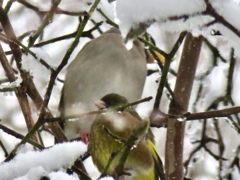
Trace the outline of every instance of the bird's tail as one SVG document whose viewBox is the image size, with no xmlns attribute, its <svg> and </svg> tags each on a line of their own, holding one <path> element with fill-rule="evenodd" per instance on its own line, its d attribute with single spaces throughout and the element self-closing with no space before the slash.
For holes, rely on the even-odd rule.
<svg viewBox="0 0 240 180">
<path fill-rule="evenodd" d="M 163 166 L 162 160 L 161 160 L 156 151 L 155 146 L 151 140 L 150 139 L 146 140 L 148 141 L 149 146 L 151 150 L 152 155 L 153 155 L 155 167 L 155 179 L 158 180 L 159 180 L 159 176 L 161 180 L 165 180 L 165 178 Z"/>
</svg>

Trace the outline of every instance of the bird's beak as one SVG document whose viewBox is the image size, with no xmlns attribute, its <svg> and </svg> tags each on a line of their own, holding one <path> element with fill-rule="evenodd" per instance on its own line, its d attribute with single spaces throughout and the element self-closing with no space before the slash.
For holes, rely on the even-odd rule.
<svg viewBox="0 0 240 180">
<path fill-rule="evenodd" d="M 94 103 L 97 107 L 99 110 L 105 109 L 106 107 L 106 103 L 104 101 L 100 100 L 96 100 L 95 102 L 94 100 Z"/>
</svg>

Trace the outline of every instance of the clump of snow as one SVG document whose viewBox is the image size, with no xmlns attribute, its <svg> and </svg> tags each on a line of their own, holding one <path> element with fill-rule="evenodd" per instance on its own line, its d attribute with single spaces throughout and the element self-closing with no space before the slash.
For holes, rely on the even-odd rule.
<svg viewBox="0 0 240 180">
<path fill-rule="evenodd" d="M 206 24 L 211 21 L 213 20 L 213 18 L 209 16 L 196 16 L 186 19 L 182 19 L 171 21 L 172 20 L 167 20 L 163 22 L 158 22 L 162 30 L 170 32 L 177 32 L 188 31 L 192 32 L 193 35 L 196 36 L 209 34 L 209 32 L 207 28 L 202 28 L 202 25 Z"/>
<path fill-rule="evenodd" d="M 25 54 L 22 55 L 22 68 L 27 71 L 28 71 L 34 76 L 42 76 L 43 72 L 45 75 L 45 73 L 49 74 L 47 68 L 39 62 L 41 59 L 47 63 L 51 62 L 49 57 L 46 52 L 45 52 L 40 48 L 30 48 L 30 49 L 37 57 L 37 59 L 36 59 L 30 54 L 27 55 Z"/>
<path fill-rule="evenodd" d="M 224 26 L 220 24 L 216 24 L 215 26 L 214 24 L 214 28 L 219 29 L 219 30 L 222 34 L 223 35 L 223 39 L 225 39 L 228 43 L 229 46 L 234 48 L 235 50 L 235 52 L 234 52 L 237 57 L 240 57 L 240 51 L 238 50 L 240 46 L 240 39 L 235 33 L 231 31 L 227 28 Z M 239 10 L 240 12 L 240 9 Z"/>
<path fill-rule="evenodd" d="M 28 71 L 33 78 L 33 80 L 37 88 L 38 89 L 42 89 L 40 88 L 46 87 L 47 82 L 48 83 L 50 75 L 50 70 L 49 70 L 42 64 L 41 64 L 40 60 L 44 60 L 48 65 L 50 61 L 51 62 L 50 58 L 47 53 L 40 48 L 33 48 L 29 49 L 37 56 L 37 59 L 36 59 L 30 54 L 27 55 L 25 54 L 22 55 L 22 69 L 25 69 L 23 70 Z"/>
<path fill-rule="evenodd" d="M 12 160 L 10 162 L 6 162 L 0 165 L 0 169 L 1 179 L 6 180 L 10 180 L 19 177 L 23 176 L 30 177 L 33 175 L 37 175 L 46 174 L 46 175 L 51 172 L 54 171 L 72 166 L 74 162 L 78 157 L 86 152 L 87 146 L 81 142 L 68 142 L 66 143 L 58 144 L 48 149 L 41 151 L 29 151 L 25 153 L 19 154 Z"/>
<path fill-rule="evenodd" d="M 138 25 L 143 23 L 148 24 L 155 21 L 156 23 L 160 25 L 161 29 L 170 32 L 176 32 L 187 31 L 191 32 L 195 36 L 202 35 L 206 37 L 213 30 L 219 30 L 223 36 L 225 36 L 228 40 L 230 45 L 235 48 L 238 48 L 240 45 L 239 35 L 229 28 L 225 26 L 222 22 L 216 23 L 211 24 L 213 25 L 208 25 L 208 23 L 212 22 L 216 19 L 212 15 L 202 14 L 206 9 L 206 3 L 202 0 L 194 0 L 190 1 L 186 0 L 179 1 L 175 0 L 170 0 L 167 2 L 163 0 L 142 0 L 140 4 L 138 0 L 118 0 L 116 3 L 116 11 L 117 21 L 123 37 L 125 38 L 129 32 L 131 30 L 135 29 L 133 33 L 138 33 L 142 30 L 137 31 Z M 218 14 L 224 18 L 229 24 L 236 28 L 236 31 L 239 31 L 240 27 L 240 21 L 235 17 L 240 17 L 240 7 L 239 2 L 232 0 L 227 1 L 223 0 L 215 1 L 211 0 L 210 4 Z M 240 56 L 239 50 L 235 55 Z M 218 22 L 218 19 L 215 20 Z"/>
<path fill-rule="evenodd" d="M 100 176 L 101 175 L 96 166 L 93 164 L 92 158 L 91 156 L 89 157 L 85 160 L 84 161 L 83 163 L 86 168 L 87 166 L 86 170 L 90 177 L 95 180 L 96 178 L 97 180 Z"/>
<path fill-rule="evenodd" d="M 226 81 L 228 73 L 228 65 L 224 63 L 218 63 L 222 65 L 214 67 L 210 74 L 207 77 L 204 81 L 203 84 L 204 89 L 201 95 L 203 100 L 202 103 L 199 108 L 201 109 L 201 107 L 207 107 L 217 98 L 223 96 L 226 91 Z M 221 81 L 217 81 L 216 78 L 217 77 L 221 79 Z"/>
<path fill-rule="evenodd" d="M 218 13 L 218 14 L 222 15 L 225 19 L 237 28 L 240 29 L 240 21 L 235 17 L 240 17 L 240 7 L 239 2 L 237 2 L 233 0 L 227 0 L 229 1 L 223 0 L 214 1 L 216 0 L 210 0 L 211 3 L 214 8 Z"/>
<path fill-rule="evenodd" d="M 49 175 L 50 179 L 53 180 L 78 180 L 78 178 L 73 176 L 74 175 L 69 175 L 60 171 L 56 172 L 51 172 Z"/>
<path fill-rule="evenodd" d="M 48 177 L 48 173 L 45 171 L 43 167 L 39 166 L 35 167 L 34 167 L 29 170 L 26 174 L 27 175 L 25 175 L 21 177 L 13 179 L 15 180 L 38 180 L 42 178 L 43 177 Z"/>
<path fill-rule="evenodd" d="M 138 0 L 118 0 L 116 4 L 117 17 L 120 21 L 120 22 L 119 26 L 123 36 L 124 38 L 132 27 L 140 23 L 149 21 L 153 20 L 160 21 L 158 22 L 165 20 L 169 17 L 185 15 L 194 14 L 198 13 L 202 11 L 206 8 L 204 1 L 196 0 L 189 1 L 187 0 L 183 0 L 179 1 L 173 0 L 166 1 L 162 0 L 142 0 L 140 4 Z M 174 9 L 174 11 L 171 10 Z"/>
<path fill-rule="evenodd" d="M 16 80 L 12 82 L 8 83 L 10 82 L 4 83 L 0 83 L 0 89 L 9 88 L 15 88 L 20 87 L 21 82 L 22 84 L 22 79 L 20 75 L 17 75 L 16 78 Z M 12 92 L 10 91 L 8 92 L 4 92 L 4 95 L 9 95 L 7 94 L 12 95 Z"/>
<path fill-rule="evenodd" d="M 62 171 L 52 172 L 48 174 L 42 167 L 38 167 L 30 169 L 28 173 L 25 175 L 21 177 L 13 179 L 16 180 L 38 180 L 44 177 L 46 177 L 52 180 L 78 180 L 78 178 L 73 176 L 74 175 L 70 175 L 63 172 Z"/>
</svg>

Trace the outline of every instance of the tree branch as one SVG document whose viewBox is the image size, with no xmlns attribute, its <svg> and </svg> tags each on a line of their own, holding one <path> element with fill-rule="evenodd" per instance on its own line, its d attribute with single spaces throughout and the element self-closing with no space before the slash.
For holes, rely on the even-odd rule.
<svg viewBox="0 0 240 180">
<path fill-rule="evenodd" d="M 169 114 L 176 115 L 182 115 L 187 112 L 188 106 L 196 69 L 202 43 L 202 37 L 195 38 L 188 32 L 185 42 L 182 54 L 178 72 L 176 83 L 174 91 L 174 98 L 170 105 Z M 179 121 L 175 118 L 169 118 L 168 122 L 167 133 L 166 146 L 165 157 L 166 179 L 175 179 L 173 178 L 184 179 L 183 168 L 183 144 L 185 124 L 186 121 Z"/>
<path fill-rule="evenodd" d="M 234 114 L 236 114 L 240 113 L 240 106 L 235 106 L 237 107 L 233 107 L 220 110 L 216 110 L 210 111 L 202 112 L 191 114 L 190 114 L 185 117 L 187 121 L 199 120 L 211 118 L 219 118 L 224 117 L 228 118 L 230 116 Z M 167 123 L 166 119 L 170 116 L 170 117 L 174 117 L 174 115 L 171 115 L 165 114 L 160 111 L 156 113 L 158 113 L 151 117 L 151 127 L 162 127 L 166 125 Z M 162 119 L 160 118 L 164 118 L 165 120 Z M 240 130 L 237 131 L 240 132 Z M 178 117 L 180 116 L 175 116 Z"/>
</svg>

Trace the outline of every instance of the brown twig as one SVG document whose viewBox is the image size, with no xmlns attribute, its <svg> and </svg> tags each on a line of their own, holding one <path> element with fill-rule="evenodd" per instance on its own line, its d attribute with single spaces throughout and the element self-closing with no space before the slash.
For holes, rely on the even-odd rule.
<svg viewBox="0 0 240 180">
<path fill-rule="evenodd" d="M 138 104 L 148 101 L 149 101 L 153 98 L 151 97 L 147 97 L 145 98 L 144 98 L 134 102 L 126 104 L 127 105 L 122 105 L 115 107 L 111 109 L 107 109 L 92 111 L 84 113 L 78 115 L 63 117 L 47 118 L 46 117 L 45 122 L 60 122 L 68 120 L 72 120 L 76 119 L 77 121 L 80 117 L 89 116 L 87 115 L 92 115 L 96 114 L 109 112 L 123 110 L 129 107 L 131 107 Z"/>
<path fill-rule="evenodd" d="M 31 111 L 30 107 L 29 102 L 26 95 L 26 85 L 25 83 L 21 83 L 20 87 L 16 87 L 15 89 L 15 93 L 16 95 L 21 108 L 27 125 L 28 130 L 29 130 L 33 127 L 34 123 L 34 122 L 31 115 Z M 0 60 L 6 74 L 6 75 L 10 82 L 14 82 L 16 79 L 15 74 L 5 55 L 1 45 L 0 43 Z M 9 35 L 14 36 L 14 34 L 11 30 L 11 28 L 10 24 L 7 23 L 7 26 L 3 25 L 4 30 L 10 29 Z M 40 142 L 40 138 L 39 134 L 35 134 L 33 137 L 33 138 L 36 142 Z M 8 23 L 8 19 L 6 16 L 5 18 L 1 18 L 1 23 L 3 24 L 6 20 Z M 21 74 L 23 79 L 26 75 L 23 71 Z M 18 54 L 14 54 L 16 55 L 16 58 L 22 58 L 18 56 Z M 16 46 L 11 44 L 11 48 L 13 48 Z M 3 10 L 0 6 L 0 11 Z"/>
<path fill-rule="evenodd" d="M 186 120 L 188 121 L 199 120 L 213 118 L 219 118 L 224 117 L 228 118 L 230 116 L 234 114 L 236 114 L 240 113 L 240 106 L 236 106 L 238 107 L 233 107 L 220 110 L 215 110 L 190 114 L 187 117 L 186 115 Z M 167 122 L 162 122 L 161 119 L 156 119 L 152 120 L 151 118 L 151 127 L 162 127 Z M 165 114 L 163 118 L 167 118 L 170 116 L 167 114 Z M 169 115 L 172 117 L 174 117 L 174 115 Z M 159 115 L 163 116 L 162 114 L 158 114 Z M 157 116 L 157 113 L 156 115 L 154 116 Z M 161 113 L 160 111 L 159 113 Z"/>
</svg>

